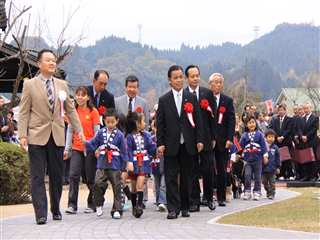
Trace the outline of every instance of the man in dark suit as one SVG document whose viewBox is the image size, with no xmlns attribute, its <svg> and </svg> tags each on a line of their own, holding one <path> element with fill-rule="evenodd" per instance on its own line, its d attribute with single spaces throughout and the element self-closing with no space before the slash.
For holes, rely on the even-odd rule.
<svg viewBox="0 0 320 240">
<path fill-rule="evenodd" d="M 109 74 L 107 71 L 103 70 L 96 70 L 94 74 L 93 83 L 91 86 L 88 86 L 89 92 L 89 94 L 94 104 L 94 105 L 98 110 L 101 105 L 107 109 L 110 108 L 115 108 L 115 104 L 114 97 L 111 93 L 106 90 L 106 87 L 108 83 L 109 78 Z"/>
<path fill-rule="evenodd" d="M 228 151 L 232 144 L 233 139 L 235 131 L 235 113 L 233 103 L 233 99 L 221 93 L 223 89 L 224 83 L 224 79 L 222 74 L 218 73 L 213 73 L 209 79 L 209 85 L 212 92 L 215 98 L 215 102 L 211 102 L 212 109 L 216 107 L 216 116 L 213 120 L 216 129 L 215 134 L 216 132 L 215 153 L 215 160 L 217 188 L 217 198 L 219 206 L 226 206 L 226 169 L 228 160 Z"/>
<path fill-rule="evenodd" d="M 306 148 L 310 147 L 314 150 L 314 155 L 316 155 L 317 137 L 317 132 L 319 128 L 319 118 L 312 113 L 312 107 L 311 103 L 306 103 L 303 107 L 305 113 L 304 120 L 304 126 L 302 132 L 301 140 Z M 302 168 L 305 175 L 306 176 L 302 179 L 300 180 L 304 181 L 309 181 L 307 180 L 316 181 L 317 179 L 316 175 L 317 171 L 317 163 L 315 162 L 311 162 L 303 164 Z"/>
<path fill-rule="evenodd" d="M 286 114 L 286 107 L 284 104 L 280 104 L 279 106 L 278 104 L 278 115 L 271 120 L 269 127 L 275 131 L 277 135 L 275 142 L 275 143 L 279 148 L 287 146 L 290 151 L 292 154 L 293 150 L 292 141 L 293 119 Z M 291 159 L 284 161 L 281 163 L 280 176 L 281 177 L 287 180 L 288 179 L 293 180 L 295 174 L 294 173 L 294 168 Z"/>
<path fill-rule="evenodd" d="M 215 109 L 208 108 L 205 103 L 208 103 L 213 100 L 213 96 L 211 91 L 206 88 L 199 86 L 200 78 L 200 71 L 199 66 L 191 65 L 186 68 L 185 73 L 187 80 L 189 86 L 185 89 L 196 96 L 198 101 L 200 104 L 200 109 L 203 126 L 204 146 L 204 150 L 195 156 L 194 162 L 194 166 L 192 174 L 193 179 L 192 184 L 192 189 L 190 201 L 190 212 L 195 212 L 200 211 L 200 196 L 201 190 L 199 182 L 199 178 L 202 177 L 203 181 L 203 197 L 207 202 L 208 206 L 210 210 L 214 210 L 216 208 L 213 199 L 213 148 L 212 143 L 214 139 L 214 132 L 215 130 L 211 124 L 214 117 L 214 113 Z"/>
<path fill-rule="evenodd" d="M 166 187 L 166 193 L 168 208 L 167 219 L 176 219 L 181 211 L 183 217 L 189 217 L 189 201 L 191 190 L 191 186 L 192 180 L 191 176 L 193 165 L 194 156 L 203 149 L 202 125 L 200 111 L 196 97 L 183 89 L 184 76 L 182 67 L 173 64 L 168 71 L 168 77 L 170 85 L 172 89 L 168 92 L 159 98 L 156 123 L 157 123 L 157 138 L 158 154 L 164 156 L 164 168 Z"/>
</svg>

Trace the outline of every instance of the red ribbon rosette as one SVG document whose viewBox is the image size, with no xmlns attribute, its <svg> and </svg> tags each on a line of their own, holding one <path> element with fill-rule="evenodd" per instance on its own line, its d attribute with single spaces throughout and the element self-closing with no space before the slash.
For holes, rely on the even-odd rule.
<svg viewBox="0 0 320 240">
<path fill-rule="evenodd" d="M 184 104 L 184 110 L 187 114 L 188 119 L 193 128 L 195 127 L 195 123 L 194 122 L 192 112 L 193 114 L 193 105 L 189 102 L 188 102 Z"/>
<path fill-rule="evenodd" d="M 219 124 L 221 124 L 223 120 L 224 114 L 226 112 L 226 108 L 224 106 L 220 106 L 219 111 L 218 125 Z"/>
<path fill-rule="evenodd" d="M 135 112 L 139 113 L 143 113 L 143 110 L 141 106 L 138 106 L 135 110 Z"/>
<path fill-rule="evenodd" d="M 213 112 L 211 108 L 207 99 L 202 99 L 200 102 L 200 107 L 205 110 L 210 112 L 212 117 L 214 117 Z"/>
<path fill-rule="evenodd" d="M 144 154 L 140 152 L 136 154 L 137 161 L 137 165 L 138 167 L 142 167 L 143 166 L 143 162 Z"/>
<path fill-rule="evenodd" d="M 109 164 L 112 162 L 112 157 L 113 153 L 112 150 L 108 150 L 107 152 L 106 150 L 106 159 Z"/>
<path fill-rule="evenodd" d="M 106 112 L 106 107 L 102 106 L 101 105 L 98 109 L 98 111 L 100 115 L 104 115 Z"/>
</svg>

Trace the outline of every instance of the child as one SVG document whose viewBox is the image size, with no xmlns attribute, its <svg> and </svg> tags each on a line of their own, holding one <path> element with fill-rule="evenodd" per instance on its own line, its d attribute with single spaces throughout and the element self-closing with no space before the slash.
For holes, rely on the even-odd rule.
<svg viewBox="0 0 320 240">
<path fill-rule="evenodd" d="M 267 198 L 273 200 L 275 195 L 275 184 L 276 174 L 279 174 L 280 170 L 280 161 L 279 150 L 278 146 L 274 143 L 276 137 L 276 133 L 271 129 L 268 129 L 265 133 L 266 140 L 269 147 L 268 154 L 268 162 L 264 163 L 263 168 L 262 182 L 267 193 Z"/>
<path fill-rule="evenodd" d="M 154 177 L 154 185 L 156 196 L 156 202 L 157 210 L 161 212 L 167 211 L 166 210 L 166 190 L 164 172 L 164 158 L 162 157 L 157 157 L 153 159 L 151 164 L 152 168 L 152 173 Z M 156 142 L 156 129 L 155 120 L 152 120 L 151 127 L 152 131 L 152 135 L 151 137 L 153 142 Z"/>
<path fill-rule="evenodd" d="M 251 199 L 251 180 L 254 175 L 253 200 L 259 200 L 261 195 L 261 181 L 262 163 L 262 159 L 267 162 L 267 151 L 266 144 L 263 133 L 257 129 L 257 124 L 254 116 L 249 116 L 247 119 L 245 132 L 242 135 L 240 141 L 240 145 L 243 150 L 243 156 L 245 163 L 245 187 L 244 200 L 248 200 Z"/>
<path fill-rule="evenodd" d="M 118 122 L 118 118 L 115 110 L 111 108 L 107 110 L 103 117 L 106 127 L 100 129 L 92 140 L 86 143 L 87 148 L 91 150 L 95 150 L 99 147 L 99 155 L 97 163 L 97 167 L 94 190 L 94 197 L 96 204 L 97 216 L 100 217 L 103 213 L 102 207 L 104 202 L 105 185 L 107 181 L 110 181 L 113 191 L 114 197 L 114 201 L 111 213 L 112 218 L 116 219 L 120 219 L 122 215 L 121 200 L 121 173 L 123 162 L 127 162 L 128 158 L 126 147 L 126 143 L 124 135 L 116 126 Z"/>
<path fill-rule="evenodd" d="M 77 134 L 73 134 L 72 125 L 68 125 L 66 145 L 64 155 L 65 160 L 67 159 L 72 147 L 72 153 L 70 163 L 69 190 L 67 214 L 77 214 L 78 202 L 79 183 L 81 174 L 83 171 L 86 179 L 86 183 L 89 190 L 89 194 L 87 200 L 87 208 L 85 209 L 85 213 L 93 213 L 96 209 L 93 197 L 93 192 L 96 168 L 96 160 L 92 151 L 86 151 L 84 144 L 80 139 Z M 100 127 L 99 122 L 99 113 L 93 106 L 90 100 L 88 89 L 83 86 L 79 86 L 75 92 L 75 98 L 76 102 L 75 106 L 81 123 L 86 140 L 91 140 Z"/>
<path fill-rule="evenodd" d="M 130 174 L 132 191 L 131 199 L 132 203 L 132 212 L 135 217 L 138 218 L 143 214 L 143 193 L 145 182 L 145 176 L 151 173 L 150 159 L 149 155 L 155 155 L 156 151 L 156 145 L 151 139 L 151 135 L 145 130 L 144 114 L 141 112 L 133 112 L 128 114 L 127 121 L 127 141 L 129 162 L 133 163 L 133 168 Z"/>
</svg>

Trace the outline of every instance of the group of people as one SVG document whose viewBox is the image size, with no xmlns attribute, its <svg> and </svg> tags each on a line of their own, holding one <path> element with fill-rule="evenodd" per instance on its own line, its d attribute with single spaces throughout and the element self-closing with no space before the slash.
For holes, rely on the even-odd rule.
<svg viewBox="0 0 320 240">
<path fill-rule="evenodd" d="M 50 50 L 44 49 L 38 53 L 38 63 L 40 74 L 33 79 L 25 80 L 20 105 L 18 128 L 20 144 L 28 152 L 30 163 L 31 193 L 37 224 L 46 224 L 48 211 L 44 177 L 47 170 L 49 177 L 49 192 L 53 220 L 62 220 L 60 207 L 63 179 L 63 161 L 70 158 L 69 192 L 66 213 L 75 215 L 78 210 L 78 198 L 80 178 L 84 177 L 89 191 L 85 213 L 96 213 L 98 217 L 102 216 L 106 190 L 109 182 L 112 186 L 114 201 L 111 211 L 111 218 L 118 219 L 122 217 L 124 209 L 124 196 L 131 201 L 133 217 L 140 218 L 145 207 L 143 203 L 147 194 L 147 178 L 152 174 L 154 178 L 157 208 L 162 211 L 167 210 L 167 218 L 190 217 L 190 212 L 200 211 L 200 204 L 204 202 L 211 211 L 215 210 L 214 189 L 216 189 L 216 201 L 221 208 L 226 206 L 226 192 L 230 170 L 230 162 L 236 162 L 239 154 L 244 161 L 245 190 L 244 199 L 251 199 L 251 180 L 254 179 L 253 199 L 259 200 L 261 193 L 261 178 L 263 174 L 268 197 L 273 199 L 275 194 L 274 185 L 274 177 L 280 165 L 278 150 L 274 143 L 278 139 L 277 132 L 268 129 L 265 135 L 260 131 L 255 116 L 248 116 L 245 121 L 245 130 L 237 141 L 236 116 L 232 98 L 223 94 L 224 78 L 221 73 L 214 73 L 209 77 L 208 88 L 199 86 L 200 80 L 200 68 L 195 65 L 188 66 L 185 70 L 180 66 L 174 65 L 169 68 L 167 77 L 171 89 L 161 96 L 151 116 L 146 100 L 138 96 L 139 88 L 139 79 L 132 74 L 125 79 L 125 95 L 115 98 L 106 88 L 110 74 L 104 70 L 96 70 L 91 86 L 79 86 L 75 91 L 74 102 L 70 97 L 69 90 L 65 81 L 54 77 L 56 69 L 56 55 Z M 199 181 L 202 177 L 202 192 Z M 184 88 L 185 80 L 188 86 Z"/>
</svg>

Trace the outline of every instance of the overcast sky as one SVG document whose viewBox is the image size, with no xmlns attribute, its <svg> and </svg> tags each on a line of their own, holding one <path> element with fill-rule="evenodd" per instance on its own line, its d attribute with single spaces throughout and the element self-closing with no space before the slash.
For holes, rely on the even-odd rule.
<svg viewBox="0 0 320 240">
<path fill-rule="evenodd" d="M 55 40 L 60 32 L 69 12 L 79 8 L 72 20 L 71 24 L 67 31 L 68 39 L 77 38 L 82 32 L 85 38 L 80 45 L 92 45 L 97 40 L 112 35 L 124 37 L 132 41 L 138 41 L 138 25 L 142 24 L 142 43 L 154 46 L 162 49 L 169 48 L 179 48 L 182 43 L 194 46 L 196 45 L 205 46 L 209 44 L 219 44 L 228 41 L 245 44 L 253 40 L 255 36 L 253 29 L 255 25 L 260 27 L 259 36 L 272 31 L 276 25 L 284 22 L 295 23 L 313 23 L 318 26 L 320 22 L 320 0 L 218 0 L 140 0 L 32 0 L 14 0 L 15 5 L 19 7 L 31 5 L 31 22 L 29 31 L 30 35 L 36 34 L 36 23 L 40 15 L 43 35 L 51 40 Z M 49 26 L 50 32 L 44 27 Z"/>
</svg>

